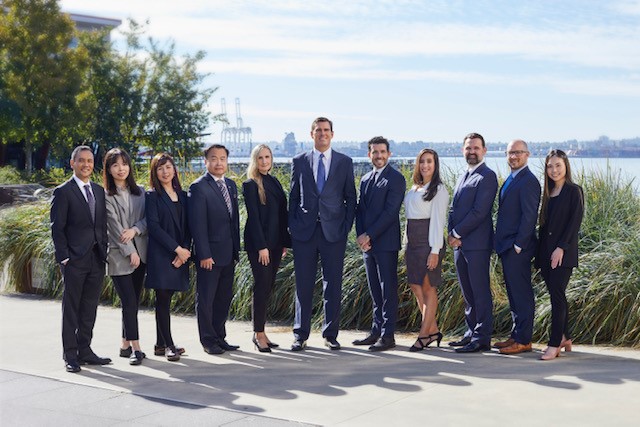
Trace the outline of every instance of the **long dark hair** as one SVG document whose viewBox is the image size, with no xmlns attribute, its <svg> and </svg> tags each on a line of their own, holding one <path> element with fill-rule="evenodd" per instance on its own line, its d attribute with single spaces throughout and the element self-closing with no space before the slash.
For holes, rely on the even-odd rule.
<svg viewBox="0 0 640 427">
<path fill-rule="evenodd" d="M 420 170 L 420 159 L 425 154 L 432 154 L 434 158 L 434 172 L 428 188 L 423 196 L 423 201 L 431 201 L 435 196 L 439 186 L 442 182 L 440 175 L 439 158 L 437 153 L 434 149 L 425 148 L 419 152 L 416 158 L 413 175 L 413 183 L 419 186 L 422 186 L 426 184 L 423 180 Z"/>
<path fill-rule="evenodd" d="M 153 190 L 158 191 L 164 191 L 164 189 L 158 178 L 157 168 L 162 166 L 168 162 L 171 163 L 174 169 L 174 176 L 172 180 L 172 185 L 173 189 L 177 192 L 181 191 L 182 188 L 179 181 L 178 174 L 178 170 L 173 159 L 171 155 L 167 153 L 158 153 L 152 158 L 150 166 L 150 185 Z"/>
<path fill-rule="evenodd" d="M 540 226 L 543 226 L 546 221 L 548 203 L 551 192 L 555 186 L 555 181 L 554 181 L 548 177 L 547 168 L 549 160 L 553 157 L 557 157 L 563 161 L 566 169 L 565 183 L 573 184 L 570 165 L 568 157 L 565 152 L 559 149 L 550 150 L 545 159 L 544 166 L 544 183 L 542 201 L 539 219 Z"/>
<path fill-rule="evenodd" d="M 103 164 L 103 183 L 104 187 L 107 191 L 108 195 L 112 196 L 118 193 L 114 178 L 110 172 L 110 167 L 120 159 L 129 166 L 130 171 L 126 179 L 126 185 L 131 194 L 138 196 L 143 194 L 133 178 L 133 168 L 131 159 L 127 152 L 119 148 L 113 148 L 106 153 Z"/>
</svg>

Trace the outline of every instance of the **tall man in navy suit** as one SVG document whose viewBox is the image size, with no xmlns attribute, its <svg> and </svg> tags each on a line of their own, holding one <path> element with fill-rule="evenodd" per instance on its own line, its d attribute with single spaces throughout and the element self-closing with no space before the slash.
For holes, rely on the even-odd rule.
<svg viewBox="0 0 640 427">
<path fill-rule="evenodd" d="M 332 123 L 328 118 L 320 117 L 313 121 L 311 128 L 311 136 L 314 141 L 314 147 L 312 151 L 299 154 L 293 158 L 290 196 L 289 203 L 289 227 L 292 238 L 296 284 L 296 294 L 293 351 L 302 351 L 310 334 L 313 291 L 319 256 L 322 270 L 324 303 L 324 319 L 322 331 L 326 346 L 333 350 L 340 350 L 340 345 L 337 340 L 340 316 L 340 308 L 343 267 L 347 236 L 352 226 L 355 214 L 356 202 L 356 195 L 352 162 L 351 158 L 332 149 L 331 142 L 333 135 Z"/>
<path fill-rule="evenodd" d="M 73 177 L 54 190 L 50 214 L 52 235 L 56 260 L 60 265 L 63 277 L 64 287 L 62 303 L 62 332 L 63 354 L 67 372 L 80 372 L 80 364 L 103 365 L 111 363 L 111 359 L 98 357 L 90 347 L 100 294 L 105 273 L 105 265 L 107 254 L 107 229 L 105 195 L 104 190 L 101 186 L 90 181 L 94 166 L 94 157 L 91 148 L 87 146 L 78 146 L 73 150 L 70 161 L 70 165 L 74 172 Z"/>
<path fill-rule="evenodd" d="M 235 265 L 239 258 L 240 243 L 239 230 L 239 215 L 236 185 L 233 180 L 226 178 L 229 151 L 224 145 L 215 144 L 204 150 L 204 159 L 207 172 L 192 183 L 189 190 L 187 207 L 189 228 L 193 238 L 197 271 L 197 287 L 196 310 L 200 340 L 205 352 L 211 354 L 221 354 L 226 351 L 237 350 L 239 346 L 229 344 L 226 340 L 226 331 L 225 326 L 233 294 L 232 289 L 234 277 Z"/>
<path fill-rule="evenodd" d="M 498 186 L 496 175 L 483 161 L 487 150 L 483 137 L 477 133 L 470 133 L 464 138 L 463 153 L 469 169 L 460 177 L 456 185 L 449 215 L 448 226 L 449 232 L 448 243 L 454 250 L 454 258 L 458 277 L 465 303 L 465 320 L 468 328 L 462 340 L 449 344 L 458 347 L 455 352 L 468 353 L 489 350 L 493 326 L 492 300 L 489 275 L 490 257 L 493 246 L 493 234 L 492 209 Z"/>
<path fill-rule="evenodd" d="M 527 166 L 529 154 L 527 143 L 521 140 L 514 140 L 507 147 L 506 157 L 511 171 L 499 192 L 499 205 L 495 236 L 495 250 L 502 263 L 505 283 L 509 300 L 513 324 L 510 338 L 494 345 L 502 354 L 515 354 L 531 350 L 534 314 L 534 295 L 531 283 L 531 263 L 537 248 L 537 241 L 535 230 L 541 193 L 540 183 Z"/>
<path fill-rule="evenodd" d="M 390 153 L 388 140 L 378 135 L 368 142 L 368 155 L 373 165 L 373 170 L 364 175 L 360 184 L 360 196 L 356 211 L 356 224 L 357 242 L 363 252 L 368 284 L 373 303 L 373 317 L 371 331 L 366 338 L 353 341 L 353 345 L 370 345 L 369 351 L 382 351 L 395 347 L 394 335 L 398 304 L 398 281 L 397 268 L 400 245 L 400 226 L 399 213 L 404 197 L 406 186 L 404 176 L 388 164 Z"/>
</svg>

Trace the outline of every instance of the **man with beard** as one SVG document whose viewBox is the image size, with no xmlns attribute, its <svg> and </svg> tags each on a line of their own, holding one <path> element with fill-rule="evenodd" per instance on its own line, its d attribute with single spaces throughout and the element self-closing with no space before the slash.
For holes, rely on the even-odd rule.
<svg viewBox="0 0 640 427">
<path fill-rule="evenodd" d="M 468 166 L 466 173 L 460 177 L 456 185 L 449 215 L 448 226 L 449 233 L 448 243 L 454 250 L 454 257 L 458 278 L 465 302 L 465 318 L 467 329 L 463 338 L 449 344 L 458 347 L 455 352 L 470 353 L 489 350 L 493 325 L 492 302 L 489 273 L 490 257 L 493 245 L 492 209 L 498 186 L 496 175 L 483 161 L 487 150 L 484 139 L 479 133 L 470 133 L 464 138 L 463 153 Z"/>
</svg>

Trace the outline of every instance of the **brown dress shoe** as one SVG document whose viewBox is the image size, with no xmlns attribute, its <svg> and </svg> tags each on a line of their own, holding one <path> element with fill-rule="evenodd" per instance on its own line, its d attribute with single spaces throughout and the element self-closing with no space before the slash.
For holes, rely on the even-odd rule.
<svg viewBox="0 0 640 427">
<path fill-rule="evenodd" d="M 532 350 L 532 344 L 530 343 L 526 344 L 522 344 L 517 342 L 514 342 L 513 344 L 507 347 L 503 347 L 498 351 L 502 354 L 516 354 L 524 352 L 531 352 Z"/>
<path fill-rule="evenodd" d="M 499 349 L 504 348 L 510 346 L 515 343 L 515 340 L 512 338 L 510 338 L 504 341 L 500 341 L 493 344 L 493 348 L 495 348 Z"/>
</svg>

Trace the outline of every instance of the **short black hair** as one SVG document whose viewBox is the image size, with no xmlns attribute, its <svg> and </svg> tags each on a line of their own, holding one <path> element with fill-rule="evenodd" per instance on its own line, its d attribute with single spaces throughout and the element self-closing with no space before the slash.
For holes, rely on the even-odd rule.
<svg viewBox="0 0 640 427">
<path fill-rule="evenodd" d="M 482 147 L 485 147 L 485 141 L 483 137 L 478 133 L 472 132 L 465 136 L 464 140 L 463 138 L 463 143 L 468 139 L 480 139 L 482 143 Z"/>
<path fill-rule="evenodd" d="M 220 144 L 212 144 L 212 145 L 205 149 L 203 152 L 204 157 L 207 158 L 208 154 L 211 149 L 224 149 L 228 158 L 229 154 L 229 151 L 224 145 Z"/>
<path fill-rule="evenodd" d="M 385 144 L 387 151 L 390 149 L 389 142 L 387 139 L 381 136 L 377 136 L 372 138 L 368 141 L 368 151 L 371 151 L 371 146 L 375 144 Z"/>
<path fill-rule="evenodd" d="M 328 122 L 330 126 L 330 129 L 333 133 L 333 125 L 332 121 L 325 117 L 318 117 L 312 122 L 311 129 L 312 133 L 313 131 L 317 126 L 318 123 L 323 122 Z"/>
</svg>

